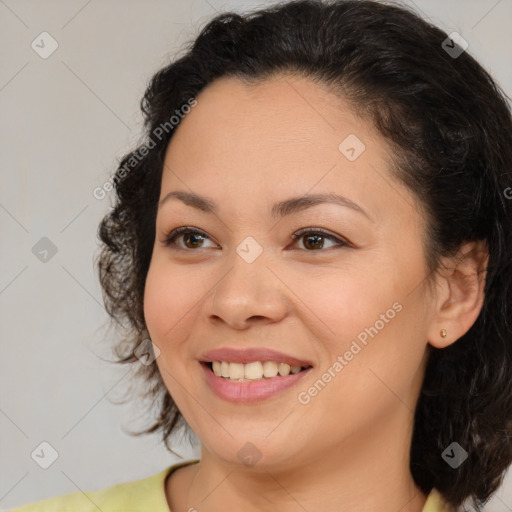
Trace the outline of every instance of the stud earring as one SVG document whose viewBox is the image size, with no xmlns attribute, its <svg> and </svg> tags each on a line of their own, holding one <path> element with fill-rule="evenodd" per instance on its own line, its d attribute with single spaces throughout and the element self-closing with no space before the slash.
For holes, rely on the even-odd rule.
<svg viewBox="0 0 512 512">
<path fill-rule="evenodd" d="M 441 329 L 440 333 L 441 337 L 445 338 L 447 336 L 447 332 L 446 329 Z"/>
</svg>

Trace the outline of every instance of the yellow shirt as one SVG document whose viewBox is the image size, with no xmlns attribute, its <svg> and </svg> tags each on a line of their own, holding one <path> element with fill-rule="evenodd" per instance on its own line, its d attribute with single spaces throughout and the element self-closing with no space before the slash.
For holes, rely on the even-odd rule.
<svg viewBox="0 0 512 512">
<path fill-rule="evenodd" d="M 114 485 L 98 491 L 82 493 L 81 491 L 69 493 L 65 495 L 48 498 L 12 509 L 8 512 L 96 512 L 100 511 L 105 512 L 171 512 L 168 505 L 164 490 L 164 483 L 167 476 L 174 470 L 180 467 L 198 462 L 198 460 L 193 460 L 174 465 L 152 476 L 140 480 Z M 422 512 L 444 512 L 442 497 L 434 488 L 428 497 Z"/>
</svg>

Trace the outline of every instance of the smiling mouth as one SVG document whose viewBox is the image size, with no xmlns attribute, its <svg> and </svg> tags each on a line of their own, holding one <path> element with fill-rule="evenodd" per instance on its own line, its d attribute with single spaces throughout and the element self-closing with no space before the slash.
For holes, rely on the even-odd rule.
<svg viewBox="0 0 512 512">
<path fill-rule="evenodd" d="M 214 361 L 212 362 L 202 362 L 213 374 L 227 381 L 236 382 L 253 382 L 273 379 L 277 379 L 302 372 L 312 367 L 311 365 L 305 366 L 292 366 L 286 363 L 279 363 L 272 361 L 255 361 L 244 364 L 242 363 L 234 363 L 222 361 Z"/>
</svg>

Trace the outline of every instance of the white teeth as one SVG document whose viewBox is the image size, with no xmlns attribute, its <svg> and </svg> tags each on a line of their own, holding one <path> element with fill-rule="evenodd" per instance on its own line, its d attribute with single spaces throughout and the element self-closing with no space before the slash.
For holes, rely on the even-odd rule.
<svg viewBox="0 0 512 512">
<path fill-rule="evenodd" d="M 248 364 L 244 369 L 244 364 L 240 363 L 229 363 L 229 374 L 228 376 L 233 379 L 236 379 L 249 378 L 247 375 L 247 368 Z"/>
<path fill-rule="evenodd" d="M 245 366 L 245 378 L 251 380 L 255 380 L 263 378 L 263 367 L 262 363 L 258 361 L 259 362 L 254 362 L 248 363 L 244 365 L 239 366 Z M 231 371 L 230 378 L 235 378 Z M 234 363 L 230 363 L 230 369 L 233 364 Z"/>
<path fill-rule="evenodd" d="M 263 373 L 264 377 L 269 378 L 271 378 L 277 376 L 278 372 L 278 364 L 272 361 L 267 361 L 263 363 Z"/>
<path fill-rule="evenodd" d="M 285 363 L 281 363 L 280 362 L 278 371 L 281 376 L 286 376 L 290 374 L 290 372 L 291 366 Z"/>
<path fill-rule="evenodd" d="M 253 380 L 260 380 L 264 378 L 272 378 L 278 375 L 285 376 L 298 373 L 302 370 L 302 366 L 292 366 L 286 363 L 279 363 L 272 361 L 267 361 L 263 362 L 257 361 L 245 364 L 214 361 L 212 367 L 214 374 L 219 377 L 223 377 L 227 379 L 242 382 Z"/>
<path fill-rule="evenodd" d="M 221 362 L 221 366 L 220 371 L 222 377 L 230 377 L 230 363 L 226 362 Z"/>
</svg>

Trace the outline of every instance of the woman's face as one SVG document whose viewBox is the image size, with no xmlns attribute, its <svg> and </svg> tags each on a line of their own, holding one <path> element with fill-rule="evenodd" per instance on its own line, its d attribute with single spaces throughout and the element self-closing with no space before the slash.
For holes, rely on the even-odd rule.
<svg viewBox="0 0 512 512">
<path fill-rule="evenodd" d="M 150 337 L 161 352 L 156 361 L 170 394 L 209 454 L 228 463 L 241 464 L 250 460 L 263 467 L 285 467 L 345 455 L 351 450 L 371 450 L 383 443 L 406 442 L 423 376 L 432 306 L 426 287 L 427 270 L 422 246 L 424 221 L 410 192 L 391 177 L 387 145 L 370 124 L 355 116 L 346 103 L 313 81 L 286 75 L 251 86 L 226 78 L 214 82 L 198 95 L 197 103 L 177 128 L 166 153 L 160 200 L 179 190 L 182 198 L 170 197 L 160 204 L 156 221 L 156 238 L 146 284 L 144 310 Z M 231 382 L 215 376 L 202 361 L 239 362 L 222 368 L 235 375 L 261 376 L 262 367 L 272 374 L 275 364 L 241 366 L 241 362 L 303 363 L 309 370 L 263 381 Z M 180 233 L 169 246 L 164 243 L 170 231 L 185 225 L 201 233 Z M 346 198 L 335 202 L 306 199 L 329 194 Z M 210 209 L 187 198 L 192 193 L 210 202 Z M 207 351 L 230 348 L 233 352 L 208 356 Z"/>
</svg>

